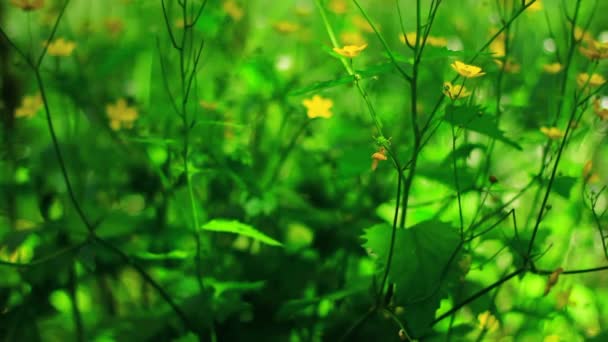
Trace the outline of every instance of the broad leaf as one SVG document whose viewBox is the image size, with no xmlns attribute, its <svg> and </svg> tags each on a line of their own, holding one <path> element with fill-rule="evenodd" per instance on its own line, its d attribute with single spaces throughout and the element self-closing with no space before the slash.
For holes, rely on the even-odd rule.
<svg viewBox="0 0 608 342">
<path fill-rule="evenodd" d="M 218 219 L 214 219 L 203 225 L 202 229 L 211 231 L 231 233 L 239 234 L 245 236 L 249 237 L 253 239 L 272 246 L 283 246 L 280 242 L 272 238 L 249 225 L 240 222 L 235 220 Z"/>
<path fill-rule="evenodd" d="M 496 117 L 487 113 L 480 106 L 471 106 L 467 105 L 461 106 L 449 105 L 446 109 L 444 120 L 455 126 L 479 133 L 500 141 L 517 149 L 522 150 L 521 146 L 514 141 L 505 136 L 504 131 L 500 130 Z"/>
<path fill-rule="evenodd" d="M 458 259 L 456 254 L 459 243 L 459 237 L 455 228 L 448 224 L 440 221 L 430 220 L 418 224 L 408 229 L 400 229 L 396 231 L 394 252 L 389 274 L 389 281 L 395 283 L 396 287 L 395 293 L 396 303 L 404 305 L 406 318 L 414 336 L 419 336 L 429 329 L 432 321 L 435 317 L 435 312 L 439 307 L 441 298 L 446 296 L 448 277 L 447 271 L 458 269 L 456 265 Z M 388 257 L 392 227 L 387 224 L 378 224 L 366 230 L 363 237 L 366 241 L 363 246 L 378 256 L 378 261 L 383 265 Z"/>
</svg>

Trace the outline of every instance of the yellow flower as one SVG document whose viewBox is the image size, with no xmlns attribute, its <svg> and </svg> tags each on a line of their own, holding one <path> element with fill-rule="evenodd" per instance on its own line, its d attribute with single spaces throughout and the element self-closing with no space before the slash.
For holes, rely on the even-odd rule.
<svg viewBox="0 0 608 342">
<path fill-rule="evenodd" d="M 584 165 L 582 174 L 585 181 L 585 182 L 592 183 L 597 183 L 600 179 L 599 175 L 593 168 L 593 164 L 592 160 L 588 160 Z"/>
<path fill-rule="evenodd" d="M 608 58 L 608 43 L 605 42 L 603 43 L 593 40 L 591 41 L 587 41 L 587 46 L 579 46 L 579 50 L 583 55 L 592 60 L 604 59 Z"/>
<path fill-rule="evenodd" d="M 540 131 L 544 134 L 549 138 L 555 140 L 560 139 L 564 136 L 564 132 L 558 128 L 556 127 L 546 127 L 544 126 L 540 128 Z"/>
<path fill-rule="evenodd" d="M 543 9 L 543 5 L 541 1 L 542 0 L 537 0 L 527 8 L 529 9 L 527 10 L 533 11 L 535 12 L 540 11 Z M 528 1 L 528 3 L 530 2 L 532 1 Z"/>
<path fill-rule="evenodd" d="M 330 118 L 332 115 L 331 110 L 330 110 L 333 105 L 333 101 L 329 99 L 326 99 L 318 95 L 314 95 L 311 99 L 304 99 L 302 103 L 307 109 L 307 115 L 310 119 L 320 117 L 325 118 Z"/>
<path fill-rule="evenodd" d="M 443 93 L 451 99 L 454 100 L 465 98 L 471 95 L 471 92 L 467 90 L 465 86 L 459 85 L 454 85 L 453 86 L 451 82 L 445 82 L 443 85 Z"/>
<path fill-rule="evenodd" d="M 446 47 L 448 43 L 447 39 L 443 37 L 429 36 L 427 38 L 426 43 L 427 45 L 437 47 Z M 416 32 L 410 32 L 404 35 L 400 35 L 400 40 L 402 43 L 406 43 L 406 39 L 409 44 L 413 46 L 414 45 L 415 45 L 417 35 Z"/>
<path fill-rule="evenodd" d="M 19 8 L 25 11 L 31 11 L 39 9 L 43 7 L 44 5 L 44 0 L 11 0 L 11 4 L 14 6 Z"/>
<path fill-rule="evenodd" d="M 593 73 L 590 77 L 590 75 L 586 73 L 582 73 L 577 76 L 577 83 L 579 87 L 583 87 L 587 84 L 591 87 L 596 87 L 600 86 L 606 82 L 606 81 L 601 75 Z"/>
<path fill-rule="evenodd" d="M 353 25 L 359 29 L 364 32 L 370 33 L 374 33 L 374 31 L 372 27 L 368 21 L 364 18 L 360 16 L 354 16 L 351 21 L 352 21 Z"/>
<path fill-rule="evenodd" d="M 588 32 L 579 27 L 575 27 L 574 30 L 574 35 L 576 40 L 578 41 L 591 42 L 594 40 L 592 35 Z"/>
<path fill-rule="evenodd" d="M 229 16 L 235 21 L 240 21 L 244 15 L 244 11 L 243 10 L 236 1 L 232 0 L 228 0 L 223 2 L 223 9 L 225 13 Z"/>
<path fill-rule="evenodd" d="M 347 9 L 347 4 L 345 0 L 331 0 L 328 5 L 329 10 L 335 13 L 336 14 L 342 14 L 346 13 Z"/>
<path fill-rule="evenodd" d="M 371 168 L 374 172 L 377 168 L 379 161 L 383 161 L 387 160 L 386 151 L 382 146 L 378 151 L 372 154 L 371 158 L 374 160 L 372 160 L 372 164 Z"/>
<path fill-rule="evenodd" d="M 287 34 L 295 32 L 301 28 L 297 24 L 287 21 L 279 21 L 275 23 L 274 23 L 273 27 L 276 31 L 280 33 Z"/>
<path fill-rule="evenodd" d="M 504 40 L 504 35 L 500 34 L 497 38 L 492 41 L 489 47 L 490 52 L 495 56 L 493 57 L 504 57 L 506 53 L 505 41 Z"/>
<path fill-rule="evenodd" d="M 499 328 L 499 323 L 497 319 L 488 311 L 482 312 L 484 313 L 479 314 L 477 318 L 479 323 L 479 327 L 491 333 L 495 331 Z"/>
<path fill-rule="evenodd" d="M 600 98 L 596 98 L 593 102 L 593 108 L 596 115 L 602 120 L 608 120 L 608 108 L 607 108 L 601 104 L 603 103 L 598 99 Z"/>
<path fill-rule="evenodd" d="M 21 106 L 16 109 L 14 115 L 17 118 L 23 118 L 21 117 L 31 118 L 40 110 L 43 105 L 43 102 L 40 94 L 29 96 L 24 96 L 21 103 Z"/>
<path fill-rule="evenodd" d="M 451 67 L 459 74 L 464 77 L 469 78 L 474 78 L 479 77 L 485 75 L 485 71 L 483 73 L 481 68 L 473 65 L 468 65 L 464 63 L 459 61 L 455 61 L 455 62 L 451 64 Z"/>
<path fill-rule="evenodd" d="M 72 41 L 68 41 L 62 38 L 58 38 L 51 42 L 47 44 L 47 51 L 49 55 L 54 56 L 62 57 L 66 57 L 71 55 L 76 46 L 76 43 Z"/>
<path fill-rule="evenodd" d="M 546 73 L 555 74 L 561 71 L 562 69 L 563 68 L 561 64 L 557 62 L 554 63 L 543 65 L 543 69 Z"/>
<path fill-rule="evenodd" d="M 126 100 L 121 98 L 114 104 L 110 104 L 106 105 L 106 113 L 110 121 L 110 127 L 114 130 L 118 130 L 121 128 L 132 128 L 134 122 L 138 117 L 138 112 L 136 108 L 128 106 Z"/>
<path fill-rule="evenodd" d="M 366 44 L 365 44 L 357 46 L 355 45 L 347 45 L 341 48 L 334 47 L 333 50 L 337 53 L 345 57 L 352 58 L 358 56 L 362 50 L 363 51 L 368 45 Z"/>
<path fill-rule="evenodd" d="M 340 40 L 346 45 L 362 45 L 366 44 L 364 37 L 358 32 L 352 32 L 348 31 L 340 34 Z"/>
<path fill-rule="evenodd" d="M 543 342 L 558 342 L 562 341 L 562 340 L 559 335 L 552 334 L 554 335 L 548 335 L 544 337 Z"/>
</svg>

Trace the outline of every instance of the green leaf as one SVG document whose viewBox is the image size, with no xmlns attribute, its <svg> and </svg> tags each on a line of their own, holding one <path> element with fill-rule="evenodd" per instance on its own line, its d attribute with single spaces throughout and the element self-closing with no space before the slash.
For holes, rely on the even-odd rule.
<svg viewBox="0 0 608 342">
<path fill-rule="evenodd" d="M 188 259 L 196 253 L 180 250 L 174 250 L 169 252 L 163 253 L 141 252 L 136 254 L 135 256 L 140 259 L 144 260 L 153 261 L 181 260 Z"/>
<path fill-rule="evenodd" d="M 288 93 L 292 96 L 301 95 L 311 92 L 317 91 L 329 88 L 336 86 L 353 82 L 354 76 L 348 75 L 336 79 L 325 81 L 316 82 L 310 85 L 299 88 Z M 392 63 L 384 63 L 361 70 L 354 71 L 360 76 L 361 79 L 369 78 L 393 71 L 394 67 Z"/>
<path fill-rule="evenodd" d="M 442 162 L 442 166 L 448 166 L 452 167 L 453 159 L 455 156 L 457 160 L 460 159 L 466 159 L 469 157 L 473 150 L 477 149 L 486 150 L 486 146 L 482 144 L 476 143 L 467 143 L 459 146 L 453 151 L 449 153 L 446 157 Z"/>
<path fill-rule="evenodd" d="M 282 243 L 270 237 L 249 225 L 240 222 L 235 220 L 219 219 L 214 219 L 203 225 L 202 229 L 211 231 L 233 233 L 238 234 L 249 237 L 253 239 L 272 246 L 282 246 Z"/>
<path fill-rule="evenodd" d="M 553 187 L 552 185 L 552 191 L 554 191 L 561 196 L 567 199 L 570 197 L 571 190 L 576 183 L 579 178 L 567 176 L 559 176 L 554 179 Z"/>
<path fill-rule="evenodd" d="M 500 141 L 519 150 L 522 150 L 521 146 L 514 141 L 508 138 L 504 135 L 504 131 L 500 130 L 495 116 L 488 114 L 479 106 L 462 105 L 464 106 L 447 105 L 444 120 L 455 126 L 467 129 L 487 136 Z"/>
<path fill-rule="evenodd" d="M 400 229 L 396 230 L 393 258 L 389 273 L 389 281 L 396 284 L 395 301 L 404 305 L 406 318 L 414 336 L 419 336 L 429 329 L 431 323 L 435 317 L 435 312 L 439 307 L 441 298 L 447 297 L 446 289 L 449 281 L 454 278 L 454 274 L 448 274 L 448 269 L 458 273 L 456 252 L 460 241 L 457 230 L 447 223 L 435 220 L 429 220 L 418 224 L 408 229 Z M 386 262 L 388 256 L 392 229 L 389 224 L 378 224 L 366 230 L 363 237 L 366 241 L 363 246 L 378 256 L 378 261 L 382 264 Z"/>
</svg>

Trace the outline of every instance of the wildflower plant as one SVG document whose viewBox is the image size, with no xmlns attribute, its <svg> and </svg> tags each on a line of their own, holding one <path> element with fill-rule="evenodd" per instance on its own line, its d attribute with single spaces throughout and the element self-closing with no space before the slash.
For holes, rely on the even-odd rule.
<svg viewBox="0 0 608 342">
<path fill-rule="evenodd" d="M 608 159 L 607 48 L 604 1 L 570 0 L 443 1 L 313 0 L 272 3 L 256 0 L 75 1 L 10 0 L 0 3 L 0 179 L 3 195 L 0 212 L 0 339 L 24 341 L 53 338 L 64 340 L 356 341 L 387 340 L 606 340 L 606 284 L 601 281 L 608 271 Z"/>
</svg>

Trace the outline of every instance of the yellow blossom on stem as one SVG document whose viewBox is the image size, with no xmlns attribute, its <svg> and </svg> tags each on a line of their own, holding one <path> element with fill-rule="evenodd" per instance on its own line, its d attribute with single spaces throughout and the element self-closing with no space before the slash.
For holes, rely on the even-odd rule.
<svg viewBox="0 0 608 342">
<path fill-rule="evenodd" d="M 318 95 L 314 95 L 311 99 L 305 99 L 301 102 L 307 109 L 307 116 L 312 119 L 317 117 L 328 118 L 332 116 L 331 108 L 333 105 L 333 100 L 324 98 Z"/>
<path fill-rule="evenodd" d="M 374 172 L 377 168 L 379 161 L 384 161 L 388 159 L 386 155 L 386 151 L 384 147 L 381 147 L 380 149 L 371 156 L 372 160 L 372 164 L 371 168 Z"/>
<path fill-rule="evenodd" d="M 67 57 L 71 55 L 76 46 L 76 42 L 66 40 L 63 38 L 58 38 L 47 44 L 47 50 L 48 54 L 52 56 L 63 57 Z"/>
<path fill-rule="evenodd" d="M 574 28 L 574 36 L 577 41 L 591 42 L 594 40 L 592 35 L 588 32 L 578 26 Z"/>
<path fill-rule="evenodd" d="M 236 1 L 232 0 L 226 0 L 228 1 L 224 1 L 222 7 L 225 13 L 229 16 L 235 21 L 240 21 L 244 15 L 244 11 L 242 8 Z"/>
<path fill-rule="evenodd" d="M 563 69 L 563 67 L 560 63 L 556 62 L 555 63 L 547 64 L 543 65 L 543 69 L 546 73 L 555 74 L 559 72 Z"/>
<path fill-rule="evenodd" d="M 608 42 L 600 42 L 593 40 L 591 41 L 587 41 L 587 46 L 579 46 L 579 50 L 583 55 L 592 60 L 604 59 L 608 58 Z"/>
<path fill-rule="evenodd" d="M 25 11 L 33 11 L 42 8 L 44 5 L 44 0 L 11 0 L 11 4 L 14 6 L 19 8 Z"/>
<path fill-rule="evenodd" d="M 14 115 L 16 118 L 20 118 L 24 117 L 27 118 L 31 118 L 40 110 L 43 105 L 42 98 L 40 94 L 35 94 L 37 95 L 24 96 L 21 103 L 21 106 L 16 109 Z"/>
<path fill-rule="evenodd" d="M 564 132 L 558 128 L 556 127 L 546 127 L 544 126 L 540 128 L 540 131 L 544 134 L 550 139 L 551 139 L 555 140 L 560 139 L 564 136 Z"/>
<path fill-rule="evenodd" d="M 288 21 L 279 21 L 275 23 L 274 23 L 273 27 L 276 31 L 280 33 L 287 34 L 292 33 L 298 31 L 300 27 L 296 24 Z"/>
<path fill-rule="evenodd" d="M 137 108 L 128 106 L 128 105 L 125 99 L 121 98 L 114 104 L 110 104 L 106 105 L 106 113 L 110 121 L 110 127 L 114 130 L 118 130 L 122 128 L 132 128 L 134 122 L 138 117 L 138 113 Z"/>
<path fill-rule="evenodd" d="M 541 0 L 536 0 L 535 2 L 530 5 L 527 9 L 531 11 L 538 12 L 536 11 L 541 11 L 543 8 L 543 2 L 542 4 Z M 532 2 L 530 0 L 526 2 L 528 3 Z"/>
<path fill-rule="evenodd" d="M 467 88 L 462 85 L 454 85 L 453 86 L 451 82 L 444 82 L 443 87 L 443 93 L 447 96 L 452 100 L 455 100 L 465 98 L 471 95 L 471 92 L 466 89 Z"/>
<path fill-rule="evenodd" d="M 594 172 L 593 164 L 592 160 L 588 160 L 585 164 L 583 168 L 583 173 L 582 171 L 583 178 L 586 183 L 597 183 L 600 179 L 599 175 L 595 170 Z"/>
<path fill-rule="evenodd" d="M 577 76 L 577 83 L 579 87 L 583 87 L 587 85 L 587 84 L 591 87 L 596 87 L 600 86 L 606 82 L 606 80 L 602 76 L 598 74 L 593 73 L 595 74 L 590 75 L 586 73 L 582 73 Z"/>
<path fill-rule="evenodd" d="M 344 46 L 341 48 L 334 47 L 333 50 L 337 53 L 345 57 L 352 58 L 358 56 L 368 45 L 366 44 L 365 44 L 357 46 L 358 45 L 348 45 Z"/>
<path fill-rule="evenodd" d="M 457 73 L 466 78 L 474 78 L 479 77 L 485 75 L 485 71 L 483 73 L 481 68 L 473 65 L 469 65 L 459 61 L 455 61 L 455 62 L 451 64 L 451 66 Z"/>
<path fill-rule="evenodd" d="M 485 311 L 477 316 L 478 321 L 479 323 L 479 327 L 491 333 L 495 331 L 499 328 L 499 324 L 500 325 L 498 321 L 489 311 Z"/>
</svg>

